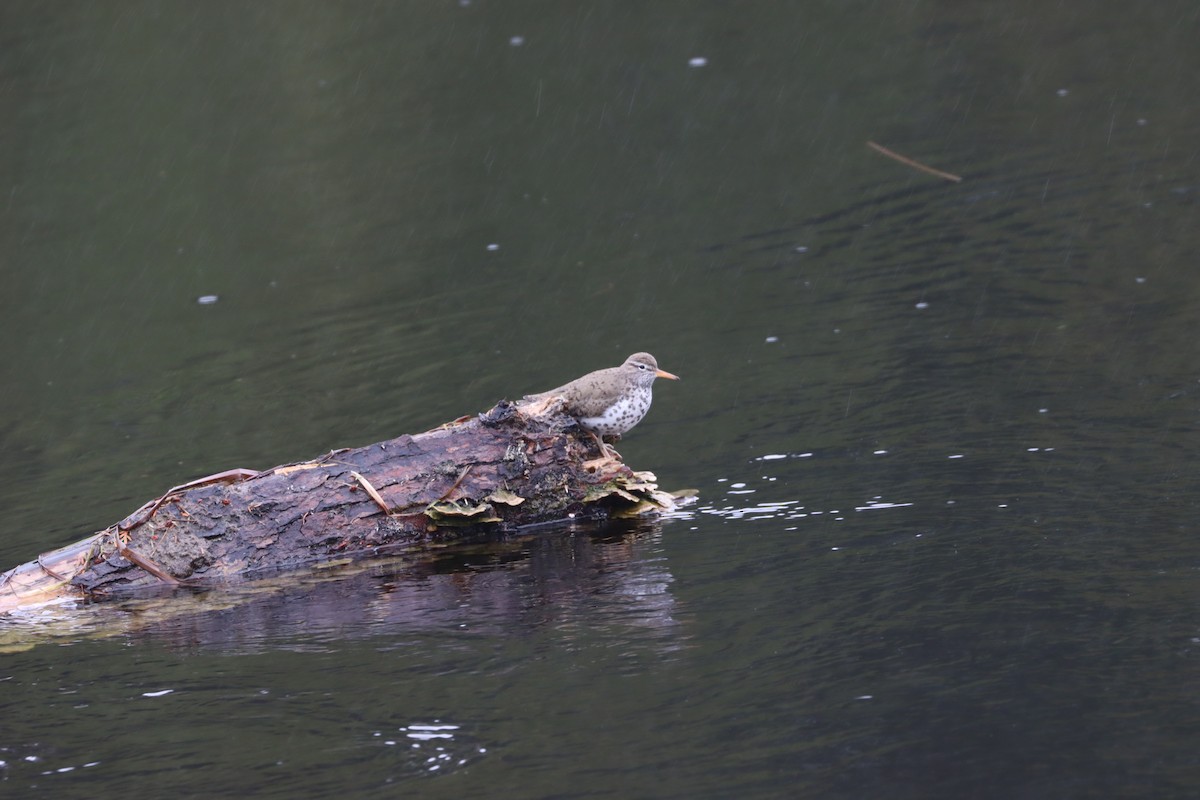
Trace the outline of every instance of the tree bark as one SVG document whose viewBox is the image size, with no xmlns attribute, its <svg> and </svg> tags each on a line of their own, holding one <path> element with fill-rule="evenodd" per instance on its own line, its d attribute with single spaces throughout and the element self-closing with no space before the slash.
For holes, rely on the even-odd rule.
<svg viewBox="0 0 1200 800">
<path fill-rule="evenodd" d="M 672 497 L 658 490 L 652 473 L 635 473 L 616 456 L 600 453 L 594 440 L 561 410 L 561 400 L 518 406 L 504 402 L 476 417 L 463 418 L 435 429 L 260 472 L 234 470 L 177 487 L 120 522 L 71 545 L 47 553 L 0 576 L 0 613 L 64 598 L 95 598 L 155 585 L 205 585 L 342 558 L 363 558 L 387 553 L 431 539 L 448 539 L 567 518 L 572 515 L 625 515 L 672 508 Z"/>
</svg>

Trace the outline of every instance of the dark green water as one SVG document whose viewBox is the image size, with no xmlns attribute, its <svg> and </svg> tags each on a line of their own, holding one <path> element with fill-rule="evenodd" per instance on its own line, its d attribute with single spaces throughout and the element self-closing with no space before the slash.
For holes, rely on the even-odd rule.
<svg viewBox="0 0 1200 800">
<path fill-rule="evenodd" d="M 262 468 L 437 425 L 649 349 L 684 381 L 659 387 L 651 414 L 620 446 L 628 462 L 700 497 L 677 515 L 633 526 L 549 528 L 504 541 L 443 548 L 358 570 L 181 599 L 169 616 L 140 601 L 0 624 L 0 795 L 16 797 L 1193 797 L 1200 793 L 1200 556 L 1197 491 L 1200 214 L 1200 14 L 1193 3 L 652 3 L 7 3 L 0 7 L 0 511 L 0 569 L 109 525 L 170 485 L 230 467 Z M 871 139 L 965 178 L 957 185 L 911 171 L 866 149 Z"/>
</svg>

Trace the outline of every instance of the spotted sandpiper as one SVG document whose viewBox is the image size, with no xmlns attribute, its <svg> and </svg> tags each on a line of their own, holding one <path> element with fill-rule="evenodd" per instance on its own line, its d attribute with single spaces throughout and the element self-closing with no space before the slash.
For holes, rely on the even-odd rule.
<svg viewBox="0 0 1200 800">
<path fill-rule="evenodd" d="M 607 456 L 608 450 L 601 436 L 619 437 L 634 427 L 646 414 L 652 402 L 652 385 L 656 378 L 679 380 L 678 376 L 658 368 L 655 358 L 647 352 L 630 355 L 621 366 L 594 371 L 553 390 L 524 397 L 526 401 L 546 400 L 553 397 L 563 397 L 564 410 L 578 421 L 581 427 L 595 438 L 603 454 Z"/>
</svg>

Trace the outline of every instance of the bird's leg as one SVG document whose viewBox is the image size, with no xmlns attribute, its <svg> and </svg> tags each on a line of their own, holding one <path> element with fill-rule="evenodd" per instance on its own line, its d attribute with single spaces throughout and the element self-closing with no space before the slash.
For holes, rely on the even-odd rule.
<svg viewBox="0 0 1200 800">
<path fill-rule="evenodd" d="M 603 437 L 597 434 L 594 434 L 600 446 L 602 456 L 613 457 L 623 460 L 620 455 L 611 444 L 604 442 Z M 609 438 L 615 441 L 620 441 L 620 434 L 612 434 Z"/>
<path fill-rule="evenodd" d="M 608 450 L 607 446 L 603 441 L 602 436 L 594 431 L 588 431 L 588 432 L 597 444 L 600 450 L 601 457 L 606 457 L 608 454 Z"/>
<path fill-rule="evenodd" d="M 598 445 L 600 452 L 600 458 L 621 458 L 619 453 L 610 445 L 606 443 L 601 435 L 593 431 L 587 431 Z"/>
</svg>

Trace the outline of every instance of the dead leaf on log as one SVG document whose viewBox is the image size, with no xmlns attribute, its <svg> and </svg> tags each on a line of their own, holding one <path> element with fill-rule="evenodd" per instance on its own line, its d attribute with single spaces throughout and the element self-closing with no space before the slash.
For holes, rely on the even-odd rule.
<svg viewBox="0 0 1200 800">
<path fill-rule="evenodd" d="M 514 506 L 519 505 L 524 502 L 526 498 L 517 495 L 505 489 L 501 488 L 494 491 L 485 498 L 485 499 L 495 503 L 500 503 L 505 505 Z"/>
<path fill-rule="evenodd" d="M 484 502 L 475 503 L 467 500 L 460 500 L 454 501 L 442 500 L 428 506 L 425 510 L 425 514 L 436 524 L 452 525 L 465 525 L 485 523 L 498 523 L 503 521 L 500 517 L 496 516 L 494 508 L 491 504 Z"/>
</svg>

